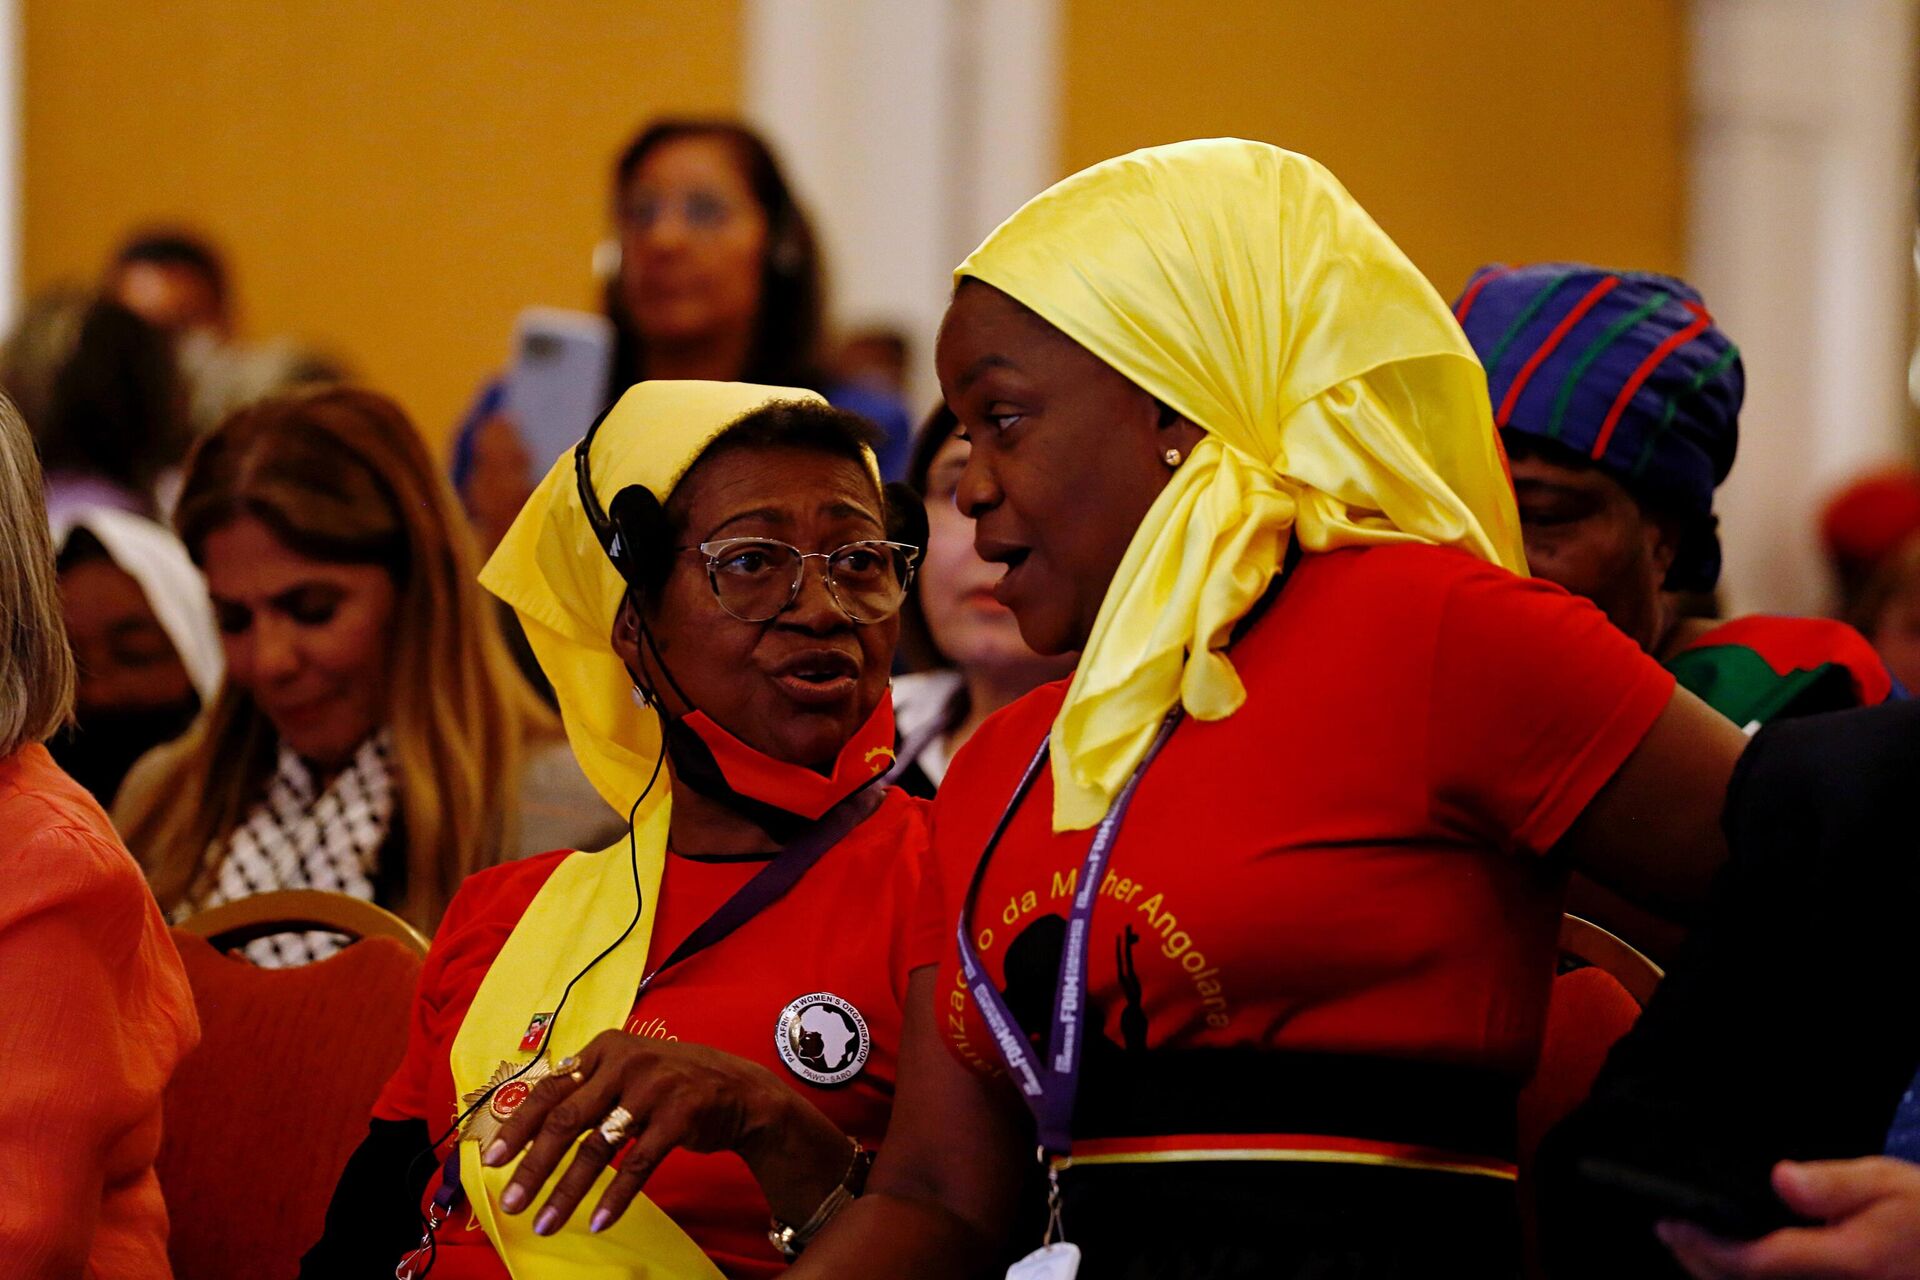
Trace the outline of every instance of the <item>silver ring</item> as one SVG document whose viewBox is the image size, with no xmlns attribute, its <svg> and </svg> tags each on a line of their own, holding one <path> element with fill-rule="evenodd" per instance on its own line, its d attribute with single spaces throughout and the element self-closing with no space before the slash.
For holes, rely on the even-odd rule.
<svg viewBox="0 0 1920 1280">
<path fill-rule="evenodd" d="M 628 1135 L 627 1131 L 634 1119 L 634 1115 L 622 1105 L 616 1105 L 608 1114 L 598 1128 L 599 1136 L 611 1146 L 617 1148 L 626 1142 Z"/>
</svg>

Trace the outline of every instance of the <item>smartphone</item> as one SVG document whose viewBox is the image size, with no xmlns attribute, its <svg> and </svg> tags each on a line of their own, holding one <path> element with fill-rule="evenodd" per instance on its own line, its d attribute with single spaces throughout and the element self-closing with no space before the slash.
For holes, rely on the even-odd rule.
<svg viewBox="0 0 1920 1280">
<path fill-rule="evenodd" d="M 1724 1187 L 1711 1187 L 1676 1176 L 1602 1158 L 1587 1157 L 1575 1162 L 1576 1173 L 1586 1182 L 1643 1203 L 1656 1218 L 1682 1220 L 1696 1224 L 1729 1240 L 1751 1240 L 1785 1227 L 1812 1225 L 1782 1203 L 1763 1179 L 1758 1185 L 1737 1192 Z"/>
<path fill-rule="evenodd" d="M 513 363 L 508 377 L 505 407 L 531 457 L 532 472 L 536 479 L 579 441 L 604 406 L 614 347 L 614 329 L 608 319 L 592 313 L 536 306 L 522 311 L 516 321 Z"/>
</svg>

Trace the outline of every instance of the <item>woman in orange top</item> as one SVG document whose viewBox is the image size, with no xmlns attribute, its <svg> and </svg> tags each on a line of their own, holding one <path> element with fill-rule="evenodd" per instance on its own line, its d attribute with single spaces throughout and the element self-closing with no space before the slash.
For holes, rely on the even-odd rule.
<svg viewBox="0 0 1920 1280">
<path fill-rule="evenodd" d="M 66 642 L 38 465 L 27 428 L 11 403 L 0 397 L 0 829 L 9 833 L 0 853 L 0 971 L 7 979 L 9 1005 L 0 1040 L 6 1070 L 9 1152 L 0 1166 L 0 1255 L 10 1276 L 168 1277 L 166 1211 L 153 1167 L 159 1144 L 161 1094 L 176 1065 L 198 1040 L 198 1025 L 185 975 L 142 875 L 93 797 L 55 766 L 41 742 L 67 722 L 75 686 L 74 664 Z"/>
</svg>

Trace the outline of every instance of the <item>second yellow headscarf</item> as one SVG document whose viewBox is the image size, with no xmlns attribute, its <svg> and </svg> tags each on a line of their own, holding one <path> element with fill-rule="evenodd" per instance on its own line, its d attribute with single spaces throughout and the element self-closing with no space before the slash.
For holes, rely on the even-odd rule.
<svg viewBox="0 0 1920 1280">
<path fill-rule="evenodd" d="M 1246 692 L 1224 649 L 1233 626 L 1266 591 L 1293 533 L 1307 552 L 1404 541 L 1456 546 L 1521 574 L 1526 571 L 1514 501 L 1490 413 L 1484 373 L 1449 310 L 1425 278 L 1324 167 L 1306 157 L 1261 143 L 1215 138 L 1141 150 L 1091 167 L 1055 185 L 1019 210 L 956 269 L 1013 297 L 1207 433 L 1142 520 L 1108 591 L 1051 736 L 1057 831 L 1096 824 L 1177 700 L 1197 719 L 1222 719 L 1241 706 Z"/>
</svg>

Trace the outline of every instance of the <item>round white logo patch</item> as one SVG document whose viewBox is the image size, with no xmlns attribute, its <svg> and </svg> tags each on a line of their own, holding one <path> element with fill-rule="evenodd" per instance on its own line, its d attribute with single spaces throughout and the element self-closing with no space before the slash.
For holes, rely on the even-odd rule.
<svg viewBox="0 0 1920 1280">
<path fill-rule="evenodd" d="M 869 1058 L 871 1043 L 866 1021 L 854 1005 L 832 993 L 818 992 L 797 998 L 784 1008 L 776 1025 L 776 1047 L 783 1061 L 796 1075 L 819 1086 L 840 1085 L 856 1076 Z"/>
</svg>

